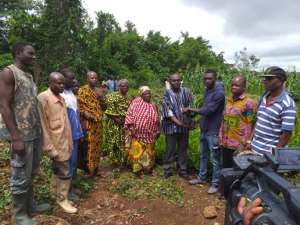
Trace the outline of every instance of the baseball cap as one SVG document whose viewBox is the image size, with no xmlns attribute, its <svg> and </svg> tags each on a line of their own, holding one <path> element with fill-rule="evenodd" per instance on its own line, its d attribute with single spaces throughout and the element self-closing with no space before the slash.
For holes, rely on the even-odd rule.
<svg viewBox="0 0 300 225">
<path fill-rule="evenodd" d="M 281 68 L 276 66 L 272 66 L 270 67 L 265 70 L 263 75 L 260 76 L 263 77 L 277 77 L 282 80 L 285 81 L 287 80 L 287 73 Z"/>
</svg>

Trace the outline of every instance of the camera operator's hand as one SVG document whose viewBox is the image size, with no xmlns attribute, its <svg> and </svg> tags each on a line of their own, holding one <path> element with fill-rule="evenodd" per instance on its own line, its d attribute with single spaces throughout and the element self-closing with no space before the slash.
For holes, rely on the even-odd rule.
<svg viewBox="0 0 300 225">
<path fill-rule="evenodd" d="M 243 218 L 243 221 L 244 225 L 250 225 L 255 216 L 263 212 L 263 207 L 261 206 L 262 200 L 259 198 L 257 198 L 253 201 L 247 206 L 246 205 L 246 199 L 243 197 L 242 197 L 239 202 L 237 208 L 238 211 Z"/>
</svg>

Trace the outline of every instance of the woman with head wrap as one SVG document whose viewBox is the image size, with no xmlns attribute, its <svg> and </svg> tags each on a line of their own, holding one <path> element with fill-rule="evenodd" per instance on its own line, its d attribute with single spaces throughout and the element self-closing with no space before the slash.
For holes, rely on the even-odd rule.
<svg viewBox="0 0 300 225">
<path fill-rule="evenodd" d="M 106 107 L 105 114 L 107 117 L 105 133 L 108 154 L 113 163 L 118 166 L 122 167 L 126 165 L 127 159 L 127 155 L 125 149 L 125 142 L 124 123 L 127 110 L 130 103 L 127 95 L 129 87 L 127 79 L 123 79 L 119 81 L 118 87 L 119 87 L 118 91 L 112 93 L 105 96 L 105 101 Z"/>
<path fill-rule="evenodd" d="M 127 112 L 125 120 L 125 129 L 126 137 L 131 136 L 130 140 L 126 140 L 126 145 L 128 153 L 128 157 L 130 164 L 131 162 L 133 172 L 143 177 L 143 171 L 151 172 L 154 165 L 155 159 L 154 144 L 159 135 L 159 122 L 157 110 L 156 106 L 150 102 L 151 98 L 151 89 L 147 86 L 142 86 L 139 90 L 140 96 L 134 99 L 130 105 Z"/>
</svg>

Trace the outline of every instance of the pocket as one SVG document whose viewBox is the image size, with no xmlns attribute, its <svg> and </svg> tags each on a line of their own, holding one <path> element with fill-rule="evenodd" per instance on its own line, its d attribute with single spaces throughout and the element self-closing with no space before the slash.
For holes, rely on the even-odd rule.
<svg viewBox="0 0 300 225">
<path fill-rule="evenodd" d="M 212 135 L 212 145 L 213 149 L 219 149 L 219 139 L 218 135 Z"/>
<path fill-rule="evenodd" d="M 25 183 L 26 179 L 26 173 L 25 162 L 17 158 L 18 159 L 12 159 L 10 164 L 11 166 L 11 178 L 13 183 L 19 183 L 17 184 Z"/>
<path fill-rule="evenodd" d="M 59 118 L 55 119 L 50 120 L 50 124 L 49 125 L 50 129 L 55 131 L 56 130 L 60 129 L 62 126 L 62 120 Z"/>
</svg>

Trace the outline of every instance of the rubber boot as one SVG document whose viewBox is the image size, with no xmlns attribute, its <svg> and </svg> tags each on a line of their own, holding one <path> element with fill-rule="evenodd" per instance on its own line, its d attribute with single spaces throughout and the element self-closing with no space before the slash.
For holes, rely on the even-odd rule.
<svg viewBox="0 0 300 225">
<path fill-rule="evenodd" d="M 59 179 L 58 177 L 57 182 L 57 195 L 58 193 L 57 200 L 57 204 L 66 212 L 72 214 L 77 212 L 78 210 L 78 209 L 74 207 L 68 199 L 68 196 L 70 188 L 71 183 L 71 179 Z"/>
<path fill-rule="evenodd" d="M 28 214 L 31 215 L 33 213 L 40 213 L 48 211 L 51 209 L 50 204 L 47 203 L 39 204 L 35 201 L 34 196 L 33 187 L 32 184 L 29 188 L 28 195 Z"/>
<path fill-rule="evenodd" d="M 12 224 L 23 225 L 37 225 L 29 216 L 27 212 L 27 210 L 28 196 L 27 198 L 28 193 L 21 193 L 23 194 L 14 195 L 12 196 L 13 206 L 13 211 Z"/>
</svg>

